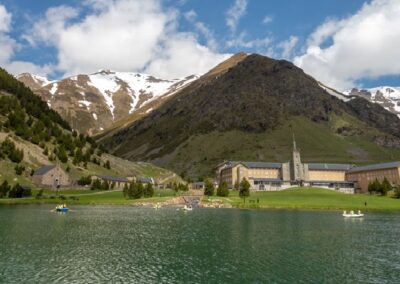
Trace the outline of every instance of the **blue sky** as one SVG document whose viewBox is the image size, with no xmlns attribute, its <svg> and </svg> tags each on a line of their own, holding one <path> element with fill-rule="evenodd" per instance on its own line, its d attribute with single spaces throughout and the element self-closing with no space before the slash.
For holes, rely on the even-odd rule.
<svg viewBox="0 0 400 284">
<path fill-rule="evenodd" d="M 394 0 L 325 0 L 282 0 L 278 1 L 254 0 L 94 0 L 69 1 L 55 0 L 50 1 L 2 0 L 0 4 L 0 43 L 3 47 L 0 56 L 0 65 L 14 73 L 33 72 L 54 78 L 81 73 L 90 73 L 102 68 L 123 71 L 145 72 L 162 77 L 180 77 L 196 73 L 203 73 L 222 60 L 239 51 L 254 52 L 280 59 L 290 60 L 323 83 L 341 90 L 355 86 L 370 87 L 385 85 L 400 86 L 400 53 L 395 46 L 400 46 L 400 1 Z"/>
</svg>

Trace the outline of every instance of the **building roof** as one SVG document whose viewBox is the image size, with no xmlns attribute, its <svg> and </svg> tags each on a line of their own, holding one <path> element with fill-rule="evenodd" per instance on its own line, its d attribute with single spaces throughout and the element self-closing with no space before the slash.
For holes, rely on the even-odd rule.
<svg viewBox="0 0 400 284">
<path fill-rule="evenodd" d="M 354 165 L 348 164 L 336 164 L 318 163 L 308 163 L 308 166 L 309 170 L 331 170 L 342 171 L 346 171 L 350 170 L 353 166 Z"/>
<path fill-rule="evenodd" d="M 271 168 L 278 169 L 282 167 L 282 163 L 278 163 L 264 162 L 239 162 L 248 168 Z"/>
<path fill-rule="evenodd" d="M 271 168 L 278 169 L 282 167 L 282 163 L 268 162 L 261 162 L 243 161 L 227 161 L 223 163 L 222 163 L 217 166 L 217 168 L 223 166 L 221 165 L 225 165 L 227 169 L 228 168 L 233 167 L 239 164 L 241 164 L 248 168 Z"/>
<path fill-rule="evenodd" d="M 110 176 L 106 176 L 102 175 L 97 177 L 99 177 L 99 178 L 107 181 L 118 182 L 128 182 L 128 179 L 126 177 Z"/>
<path fill-rule="evenodd" d="M 41 167 L 37 169 L 36 169 L 33 175 L 43 175 L 45 174 L 56 167 L 55 165 L 46 165 Z"/>
<path fill-rule="evenodd" d="M 352 184 L 355 182 L 351 181 L 337 181 L 321 180 L 310 180 L 305 182 L 314 183 L 327 183 L 342 184 Z"/>
<path fill-rule="evenodd" d="M 141 177 L 137 179 L 139 180 L 138 181 L 141 183 L 153 183 L 153 178 L 149 177 Z"/>
<path fill-rule="evenodd" d="M 374 164 L 365 166 L 357 167 L 352 168 L 349 172 L 357 172 L 373 170 L 380 170 L 384 169 L 400 167 L 400 161 L 395 161 L 397 162 L 382 163 L 378 164 Z"/>
<path fill-rule="evenodd" d="M 249 179 L 256 181 L 271 182 L 283 182 L 283 180 L 282 179 L 266 178 L 256 178 L 250 177 Z"/>
</svg>

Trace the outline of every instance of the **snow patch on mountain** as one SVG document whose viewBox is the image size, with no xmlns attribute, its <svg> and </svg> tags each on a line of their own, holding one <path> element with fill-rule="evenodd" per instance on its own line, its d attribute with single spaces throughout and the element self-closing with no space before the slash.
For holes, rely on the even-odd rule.
<svg viewBox="0 0 400 284">
<path fill-rule="evenodd" d="M 52 95 L 53 96 L 55 95 L 58 89 L 58 83 L 53 83 L 51 89 L 49 91 Z"/>
<path fill-rule="evenodd" d="M 350 100 L 354 98 L 352 97 L 348 94 L 341 93 L 335 90 L 325 86 L 323 84 L 319 83 L 319 86 L 325 90 L 328 93 L 333 96 L 334 96 L 343 101 L 346 102 L 350 101 Z"/>
<path fill-rule="evenodd" d="M 359 89 L 355 88 L 343 92 L 345 95 L 358 96 L 362 97 L 372 102 L 380 105 L 393 113 L 397 114 L 400 119 L 400 87 L 383 86 L 367 89 Z"/>
</svg>

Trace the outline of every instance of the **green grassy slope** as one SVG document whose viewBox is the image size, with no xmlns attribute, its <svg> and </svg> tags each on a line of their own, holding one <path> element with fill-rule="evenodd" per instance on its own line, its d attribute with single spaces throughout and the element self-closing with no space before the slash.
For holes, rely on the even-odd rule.
<svg viewBox="0 0 400 284">
<path fill-rule="evenodd" d="M 172 153 L 154 161 L 159 164 L 173 170 L 178 173 L 185 172 L 190 175 L 197 176 L 212 175 L 213 167 L 225 160 L 242 160 L 261 161 L 282 162 L 289 161 L 292 148 L 292 133 L 295 134 L 297 144 L 301 151 L 303 162 L 310 162 L 347 163 L 363 164 L 396 160 L 400 160 L 400 149 L 392 149 L 381 147 L 371 141 L 375 135 L 380 135 L 379 131 L 360 122 L 353 121 L 351 117 L 341 116 L 343 117 L 333 116 L 328 123 L 315 123 L 303 117 L 293 117 L 278 129 L 261 133 L 249 133 L 237 130 L 220 133 L 216 131 L 210 133 L 195 135 L 180 145 L 178 149 Z M 337 128 L 351 124 L 353 128 L 362 130 L 362 134 L 351 136 L 342 135 L 337 133 Z"/>
<path fill-rule="evenodd" d="M 217 197 L 212 197 L 204 201 L 212 202 L 212 200 L 222 201 L 224 203 L 230 204 L 235 207 L 248 208 L 275 208 L 298 209 L 318 209 L 341 210 L 360 210 L 364 212 L 370 210 L 377 210 L 400 211 L 400 200 L 385 196 L 381 196 L 362 194 L 346 194 L 324 189 L 312 188 L 297 188 L 288 190 L 273 192 L 254 192 L 247 198 L 246 203 L 239 197 L 237 191 L 231 192 L 230 196 L 225 198 Z M 256 202 L 258 198 L 259 203 Z M 364 205 L 366 201 L 367 206 Z"/>
</svg>

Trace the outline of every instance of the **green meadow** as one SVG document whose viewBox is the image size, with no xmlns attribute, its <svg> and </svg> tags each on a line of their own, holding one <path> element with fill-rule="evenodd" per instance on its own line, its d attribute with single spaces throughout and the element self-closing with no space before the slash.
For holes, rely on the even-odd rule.
<svg viewBox="0 0 400 284">
<path fill-rule="evenodd" d="M 243 208 L 265 208 L 288 209 L 310 209 L 333 210 L 359 210 L 366 211 L 371 210 L 396 211 L 400 211 L 400 199 L 396 199 L 389 196 L 383 196 L 364 194 L 345 194 L 325 189 L 311 188 L 296 188 L 287 190 L 272 192 L 251 192 L 250 197 L 244 199 L 240 198 L 237 191 L 231 191 L 229 197 L 219 197 L 215 196 L 203 199 L 203 202 L 210 203 L 217 203 L 221 202 L 225 204 L 229 204 L 234 207 Z"/>
</svg>

